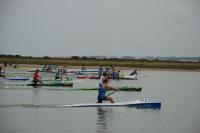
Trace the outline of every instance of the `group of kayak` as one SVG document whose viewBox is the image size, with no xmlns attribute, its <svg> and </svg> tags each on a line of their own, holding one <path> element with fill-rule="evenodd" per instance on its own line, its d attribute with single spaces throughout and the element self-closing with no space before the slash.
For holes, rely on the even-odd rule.
<svg viewBox="0 0 200 133">
<path fill-rule="evenodd" d="M 100 67 L 98 72 L 98 76 L 94 76 L 94 75 L 89 78 L 94 79 L 99 79 L 97 88 L 88 88 L 72 89 L 75 90 L 98 90 L 97 100 L 96 103 L 83 104 L 79 104 L 63 105 L 63 107 L 88 107 L 107 106 L 129 106 L 146 107 L 154 106 L 152 107 L 160 108 L 161 104 L 161 102 L 151 102 L 147 100 L 141 101 L 137 100 L 135 101 L 123 102 L 119 102 L 115 103 L 115 100 L 110 95 L 120 90 L 128 90 L 141 91 L 141 88 L 128 88 L 112 87 L 109 83 L 109 79 L 120 79 L 119 72 L 121 71 L 115 70 L 111 65 L 111 70 L 107 69 L 107 67 L 105 71 L 104 72 L 102 67 Z M 32 82 L 33 83 L 27 85 L 30 86 L 73 86 L 73 82 L 65 84 L 67 83 L 64 81 L 68 81 L 70 80 L 66 75 L 66 79 L 60 74 L 63 72 L 59 71 L 55 72 L 55 74 L 54 79 L 49 80 L 47 79 L 43 79 L 39 76 L 39 72 L 42 70 L 36 69 L 33 74 L 33 79 L 31 80 Z M 129 76 L 129 78 L 134 76 L 137 75 L 137 70 L 134 70 L 133 72 L 126 76 Z M 112 90 L 114 91 L 109 94 L 106 94 L 107 90 L 108 91 Z M 54 81 L 53 82 L 52 84 L 46 83 L 50 81 Z M 12 78 L 3 78 L 6 79 L 12 80 Z M 104 102 L 102 101 L 107 101 L 110 103 Z M 80 70 L 82 71 L 86 71 L 85 68 L 84 70 Z M 27 78 L 22 79 L 25 80 L 27 80 Z"/>
<path fill-rule="evenodd" d="M 98 87 L 98 92 L 97 103 L 102 103 L 102 101 L 111 101 L 109 102 L 114 103 L 114 101 L 112 97 L 108 95 L 106 97 L 106 90 L 113 90 L 118 91 L 119 89 L 112 87 L 109 85 L 109 77 L 108 73 L 104 72 L 103 73 L 99 80 Z M 40 76 L 39 75 L 39 69 L 38 69 L 34 72 L 33 76 L 33 80 L 32 81 L 34 86 L 42 85 L 43 83 Z M 57 74 L 56 72 L 55 79 L 56 80 L 62 80 L 62 77 L 59 76 L 59 71 Z"/>
<path fill-rule="evenodd" d="M 110 79 L 129 79 L 134 80 L 132 79 L 137 79 L 138 72 L 137 69 L 136 69 L 128 75 L 124 75 L 121 69 L 115 68 L 111 65 L 112 66 L 104 68 L 101 66 L 97 69 L 99 70 L 88 70 L 84 67 L 81 68 L 81 70 L 68 70 L 67 71 L 66 66 L 57 67 L 53 66 L 44 66 L 40 69 L 39 70 L 40 72 L 55 73 L 59 79 L 63 76 L 58 76 L 61 75 L 68 75 L 66 74 L 72 75 L 76 75 L 76 78 L 84 78 L 95 79 L 99 79 L 102 75 L 104 72 L 108 74 Z M 27 72 L 35 72 L 35 70 L 30 70 Z"/>
</svg>

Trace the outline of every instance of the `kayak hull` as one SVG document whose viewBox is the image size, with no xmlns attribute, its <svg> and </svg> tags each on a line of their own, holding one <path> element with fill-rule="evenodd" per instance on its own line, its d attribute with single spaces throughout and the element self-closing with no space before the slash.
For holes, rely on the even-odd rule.
<svg viewBox="0 0 200 133">
<path fill-rule="evenodd" d="M 41 79 L 41 81 L 48 82 L 79 82 L 76 78 L 72 78 L 70 79 L 65 79 L 59 80 L 61 79 L 56 80 L 54 79 Z"/>
<path fill-rule="evenodd" d="M 119 91 L 142 91 L 142 87 L 128 87 L 124 86 L 126 87 L 115 87 L 119 89 Z M 72 90 L 83 90 L 87 91 L 94 90 L 98 90 L 98 88 L 77 88 Z"/>
<path fill-rule="evenodd" d="M 110 77 L 109 79 L 122 80 L 137 80 L 137 77 L 133 76 L 122 76 L 124 77 L 114 78 Z M 87 79 L 85 78 L 92 79 L 99 79 L 99 77 L 97 76 L 78 76 L 75 78 L 83 79 Z"/>
<path fill-rule="evenodd" d="M 58 106 L 60 107 L 124 107 L 122 106 L 129 107 L 144 108 L 161 108 L 161 102 L 155 102 L 143 101 L 137 100 L 135 101 L 124 102 L 110 103 L 93 103 L 79 104 L 75 104 L 63 105 Z"/>
<path fill-rule="evenodd" d="M 36 85 L 33 83 L 29 83 L 31 84 L 27 84 L 27 86 L 53 86 L 66 87 L 73 87 L 73 83 L 51 83 L 37 84 Z"/>
<path fill-rule="evenodd" d="M 6 78 L 0 78 L 0 80 L 14 81 L 28 81 L 30 79 L 28 78 L 22 78 L 12 77 L 8 78 L 10 77 Z"/>
<path fill-rule="evenodd" d="M 65 73 L 74 74 L 98 74 L 98 71 L 93 70 L 95 71 L 90 70 L 92 71 L 89 70 L 87 71 L 71 71 L 61 72 L 61 74 L 67 74 Z M 57 71 L 58 70 L 49 71 L 43 70 L 39 70 L 39 72 L 43 72 L 52 73 L 56 73 Z M 35 72 L 35 70 L 29 70 L 26 72 Z"/>
</svg>

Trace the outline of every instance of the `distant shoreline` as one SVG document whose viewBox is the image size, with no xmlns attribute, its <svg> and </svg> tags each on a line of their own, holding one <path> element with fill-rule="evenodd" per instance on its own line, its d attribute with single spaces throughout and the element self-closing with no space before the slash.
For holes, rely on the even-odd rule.
<svg viewBox="0 0 200 133">
<path fill-rule="evenodd" d="M 200 69 L 189 70 L 187 69 L 188 70 L 184 69 L 170 69 L 154 68 L 138 68 L 122 67 L 114 67 L 118 70 L 131 70 L 136 69 L 140 71 L 178 71 L 193 72 L 200 72 Z M 19 69 L 30 70 L 35 68 L 36 69 L 41 68 L 41 65 L 33 64 L 18 64 L 19 66 L 18 70 Z M 67 69 L 81 69 L 82 66 L 67 66 Z M 100 67 L 98 66 L 84 66 L 88 69 L 97 69 Z M 0 66 L 3 66 L 2 62 L 1 64 L 0 62 Z M 103 66 L 103 68 L 105 68 L 108 66 Z M 11 68 L 10 66 L 7 67 Z"/>
<path fill-rule="evenodd" d="M 101 65 L 104 67 L 108 67 L 112 65 L 117 68 L 117 67 L 125 69 L 132 69 L 151 70 L 175 70 L 173 71 L 181 70 L 200 71 L 200 62 L 190 62 L 170 61 L 165 61 L 155 60 L 151 61 L 147 60 L 133 60 L 135 59 L 130 60 L 126 60 L 120 59 L 121 60 L 109 59 L 100 59 L 102 60 L 96 59 L 76 59 L 56 58 L 33 58 L 15 57 L 0 57 L 0 62 L 2 65 L 5 61 L 6 62 L 9 64 L 22 64 L 23 66 L 28 65 L 26 66 L 33 65 L 31 66 L 38 65 L 45 65 L 49 64 L 56 65 L 60 65 L 72 68 L 73 67 L 77 67 L 81 68 L 81 66 L 85 66 L 87 68 L 97 68 Z"/>
</svg>

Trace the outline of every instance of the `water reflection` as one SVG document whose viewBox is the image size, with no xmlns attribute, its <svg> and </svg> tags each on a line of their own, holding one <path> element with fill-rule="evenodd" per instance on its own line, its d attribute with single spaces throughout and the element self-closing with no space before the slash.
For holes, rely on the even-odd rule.
<svg viewBox="0 0 200 133">
<path fill-rule="evenodd" d="M 97 126 L 97 130 L 96 128 L 97 133 L 106 133 L 108 129 L 108 128 L 112 123 L 112 108 L 110 108 L 98 107 L 97 110 L 97 120 L 96 124 Z"/>
<path fill-rule="evenodd" d="M 37 104 L 40 100 L 40 93 L 39 95 L 40 88 L 34 88 L 32 91 L 32 104 Z"/>
</svg>

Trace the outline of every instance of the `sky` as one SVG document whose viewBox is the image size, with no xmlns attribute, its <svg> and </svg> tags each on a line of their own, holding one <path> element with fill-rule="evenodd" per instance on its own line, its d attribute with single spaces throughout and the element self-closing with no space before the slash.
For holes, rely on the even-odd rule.
<svg viewBox="0 0 200 133">
<path fill-rule="evenodd" d="M 7 54 L 27 56 L 48 56 L 52 57 L 57 56 L 132 56 L 138 57 L 149 56 L 183 56 L 185 57 L 200 56 L 200 0 L 0 0 L 0 54 Z"/>
</svg>

